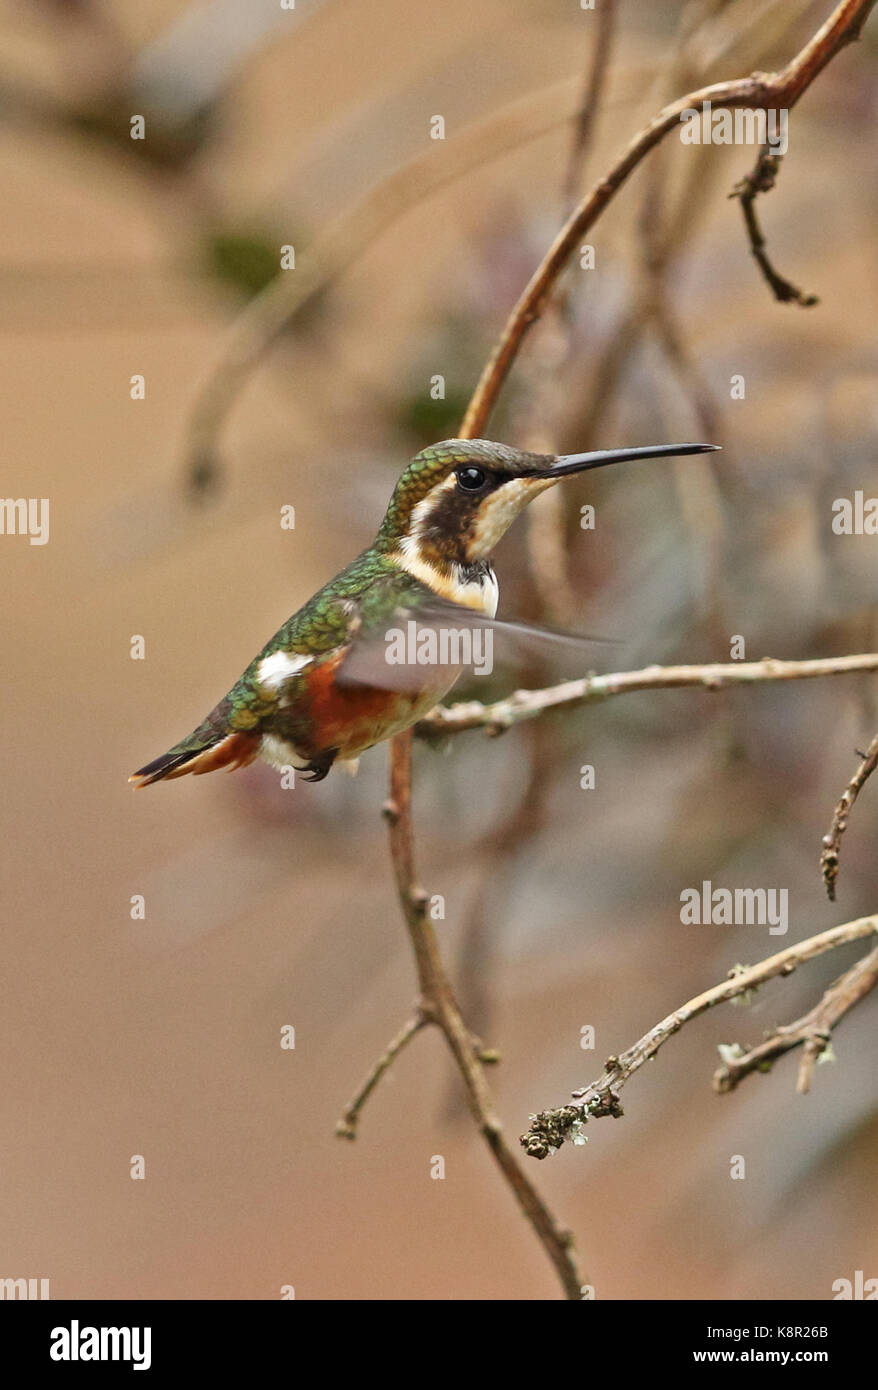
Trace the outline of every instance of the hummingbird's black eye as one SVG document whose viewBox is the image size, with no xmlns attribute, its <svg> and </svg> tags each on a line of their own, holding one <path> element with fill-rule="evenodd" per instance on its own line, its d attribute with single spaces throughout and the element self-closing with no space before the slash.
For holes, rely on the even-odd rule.
<svg viewBox="0 0 878 1390">
<path fill-rule="evenodd" d="M 456 476 L 458 488 L 466 492 L 475 492 L 483 488 L 487 480 L 486 473 L 480 468 L 473 466 L 467 466 L 457 470 Z"/>
</svg>

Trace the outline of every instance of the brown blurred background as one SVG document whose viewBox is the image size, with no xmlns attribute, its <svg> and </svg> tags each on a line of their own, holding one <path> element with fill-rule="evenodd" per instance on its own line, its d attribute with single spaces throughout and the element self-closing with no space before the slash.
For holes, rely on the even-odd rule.
<svg viewBox="0 0 878 1390">
<path fill-rule="evenodd" d="M 1 1276 L 49 1277 L 53 1297 L 276 1298 L 287 1283 L 303 1298 L 554 1298 L 554 1276 L 475 1134 L 439 1036 L 420 1037 L 370 1099 L 356 1145 L 337 1140 L 333 1126 L 363 1074 L 408 1012 L 415 984 L 380 823 L 387 750 L 367 754 L 358 777 L 283 792 L 269 768 L 130 792 L 125 776 L 194 726 L 288 614 L 372 537 L 403 460 L 427 442 L 453 434 L 493 338 L 563 216 L 563 172 L 598 21 L 571 0 L 299 2 L 292 14 L 262 0 L 0 4 L 0 304 L 5 495 L 51 499 L 50 544 L 2 537 L 4 656 Z M 592 233 L 596 269 L 570 271 L 569 359 L 549 384 L 537 328 L 487 433 L 515 443 L 538 431 L 558 450 L 710 435 L 724 445 L 718 462 L 635 465 L 570 486 L 564 548 L 549 528 L 520 523 L 500 548 L 501 613 L 558 617 L 534 573 L 563 554 L 568 622 L 620 641 L 594 657 L 601 670 L 680 660 L 728 660 L 732 635 L 744 635 L 747 655 L 801 658 L 876 648 L 875 538 L 833 535 L 831 500 L 876 488 L 876 23 L 802 98 L 778 186 L 758 207 L 779 269 L 822 301 L 811 310 L 775 303 L 753 265 L 731 188 L 754 164 L 753 148 L 687 149 L 675 138 L 629 182 Z M 603 1060 L 730 968 L 875 908 L 876 787 L 865 789 L 844 842 L 838 905 L 825 901 L 817 858 L 833 805 L 878 724 L 873 678 L 846 678 L 712 694 L 688 691 L 632 695 L 490 741 L 474 733 L 416 753 L 416 822 L 421 878 L 448 903 L 440 938 L 473 1025 L 504 1057 L 490 1075 L 509 1134 L 598 1074 Z M 687 1027 L 624 1092 L 625 1117 L 528 1171 L 575 1236 L 598 1298 L 830 1298 L 834 1279 L 878 1275 L 874 998 L 845 1020 L 808 1098 L 796 1097 L 793 1058 L 722 1099 L 710 1091 L 718 1042 L 748 1042 L 804 1011 L 858 953 L 852 946 Z M 606 94 L 577 187 L 585 189 L 664 100 L 692 87 L 785 63 L 830 10 L 824 3 L 632 3 L 620 3 Z M 328 224 L 410 159 L 453 162 L 464 129 L 475 128 L 475 165 L 399 217 L 368 250 L 351 240 L 350 264 L 277 343 L 236 404 L 211 477 L 202 457 L 194 486 L 185 445 L 191 403 L 235 317 L 276 271 L 280 245 L 295 244 L 298 275 Z M 701 883 L 789 888 L 791 931 L 680 925 L 680 891 Z M 643 313 L 654 287 L 643 249 L 667 230 L 664 290 L 686 347 L 682 365 Z M 596 531 L 577 528 L 580 503 L 597 506 Z M 491 678 L 497 696 L 523 680 L 514 669 Z M 146 141 L 129 139 L 130 114 L 146 115 Z M 446 142 L 428 140 L 433 115 L 445 116 Z M 731 1155 L 745 1156 L 746 1180 L 729 1180 Z M 133 1154 L 146 1156 L 146 1181 L 128 1177 Z M 596 767 L 597 790 L 579 790 L 584 763 Z M 146 660 L 129 659 L 132 635 L 146 637 Z M 597 1028 L 596 1052 L 578 1046 L 585 1024 Z M 446 400 L 429 398 L 435 373 L 447 377 Z M 145 895 L 146 920 L 130 920 L 133 894 Z M 731 375 L 744 374 L 746 399 L 730 399 Z M 296 506 L 296 530 L 280 529 L 283 505 Z M 296 1027 L 295 1051 L 279 1047 L 284 1024 Z"/>
</svg>

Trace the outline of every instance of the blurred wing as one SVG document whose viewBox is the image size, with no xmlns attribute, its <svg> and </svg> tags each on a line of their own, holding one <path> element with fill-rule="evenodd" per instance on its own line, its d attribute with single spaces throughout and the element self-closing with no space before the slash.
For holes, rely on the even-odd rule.
<svg viewBox="0 0 878 1390">
<path fill-rule="evenodd" d="M 467 670 L 475 676 L 490 675 L 496 666 L 520 665 L 535 657 L 557 663 L 560 657 L 580 674 L 597 646 L 615 645 L 614 639 L 577 635 L 521 621 L 497 619 L 432 595 L 429 600 L 409 607 L 400 604 L 381 622 L 367 625 L 354 635 L 335 676 L 340 685 L 362 685 L 412 694 L 432 684 L 448 685 Z"/>
</svg>

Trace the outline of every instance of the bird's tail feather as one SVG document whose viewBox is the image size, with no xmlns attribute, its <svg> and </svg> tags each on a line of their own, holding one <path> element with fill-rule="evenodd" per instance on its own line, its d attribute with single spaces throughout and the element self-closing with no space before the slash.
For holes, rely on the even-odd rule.
<svg viewBox="0 0 878 1390">
<path fill-rule="evenodd" d="M 194 735 L 132 774 L 128 780 L 140 788 L 162 780 L 168 780 L 189 774 L 198 775 L 224 767 L 230 771 L 250 764 L 258 755 L 261 739 L 257 733 L 234 732 L 226 735 L 214 734 L 210 741 L 198 740 Z"/>
</svg>

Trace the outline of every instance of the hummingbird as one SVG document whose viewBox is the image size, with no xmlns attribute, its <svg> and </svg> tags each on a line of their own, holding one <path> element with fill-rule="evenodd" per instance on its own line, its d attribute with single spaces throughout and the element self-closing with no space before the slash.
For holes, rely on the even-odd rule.
<svg viewBox="0 0 878 1390">
<path fill-rule="evenodd" d="M 393 666 L 385 658 L 389 627 L 405 619 L 431 631 L 444 626 L 484 626 L 576 642 L 581 640 L 528 625 L 497 621 L 498 583 L 489 556 L 512 522 L 534 498 L 566 477 L 621 461 L 698 454 L 720 446 L 693 443 L 667 444 L 559 456 L 529 453 L 492 441 L 450 439 L 428 447 L 414 457 L 399 478 L 374 542 L 300 608 L 260 651 L 235 684 L 192 733 L 129 777 L 138 788 L 186 775 L 247 766 L 260 756 L 272 766 L 297 769 L 309 781 L 323 780 L 335 764 L 355 764 L 361 753 L 416 723 L 447 694 L 463 671 L 459 663 Z"/>
</svg>

